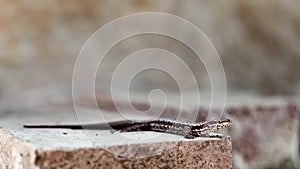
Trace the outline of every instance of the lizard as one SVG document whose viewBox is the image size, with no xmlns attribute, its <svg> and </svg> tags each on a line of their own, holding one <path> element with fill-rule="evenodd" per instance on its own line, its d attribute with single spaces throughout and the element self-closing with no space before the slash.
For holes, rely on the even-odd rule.
<svg viewBox="0 0 300 169">
<path fill-rule="evenodd" d="M 160 119 L 155 119 L 143 121 L 134 121 L 128 120 L 122 121 L 118 121 L 107 123 L 76 125 L 24 125 L 23 128 L 63 128 L 76 130 L 80 129 L 95 130 L 99 129 L 103 130 L 108 129 L 113 129 L 122 132 L 144 131 L 148 131 L 163 132 L 172 134 L 181 135 L 189 139 L 196 138 L 194 137 L 208 136 L 221 129 L 229 127 L 231 124 L 231 120 L 229 119 L 213 120 L 205 122 L 192 123 L 186 122 L 182 122 L 177 120 L 158 118 Z M 211 135 L 213 137 L 218 135 Z"/>
</svg>

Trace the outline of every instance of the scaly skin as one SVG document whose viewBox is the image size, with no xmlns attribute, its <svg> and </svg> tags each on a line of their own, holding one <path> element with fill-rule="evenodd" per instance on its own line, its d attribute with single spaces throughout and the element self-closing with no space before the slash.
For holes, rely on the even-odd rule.
<svg viewBox="0 0 300 169">
<path fill-rule="evenodd" d="M 154 119 L 156 120 L 152 120 L 140 122 L 136 122 L 135 125 L 121 129 L 121 132 L 142 131 L 149 131 L 164 132 L 178 135 L 182 135 L 186 137 L 187 138 L 191 138 L 205 136 L 221 129 L 229 127 L 231 125 L 231 121 L 229 119 L 217 120 L 207 121 L 209 122 L 189 123 L 183 122 L 167 119 Z"/>
</svg>

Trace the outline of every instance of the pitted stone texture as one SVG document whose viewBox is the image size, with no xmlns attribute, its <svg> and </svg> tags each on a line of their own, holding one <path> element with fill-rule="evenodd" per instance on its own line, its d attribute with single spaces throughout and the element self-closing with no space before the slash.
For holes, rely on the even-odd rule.
<svg viewBox="0 0 300 169">
<path fill-rule="evenodd" d="M 0 169 L 37 169 L 37 168 L 34 164 L 35 157 L 34 148 L 31 144 L 27 143 L 12 135 L 8 132 L 0 129 Z"/>
<path fill-rule="evenodd" d="M 18 168 L 23 169 L 39 168 L 46 169 L 54 169 L 52 168 L 63 169 L 118 168 L 225 168 L 223 169 L 232 168 L 232 156 L 231 141 L 230 137 L 225 136 L 221 138 L 201 138 L 188 140 L 178 137 L 174 137 L 173 141 L 160 141 L 149 143 L 139 143 L 131 144 L 124 143 L 119 145 L 99 147 L 88 144 L 85 146 L 80 143 L 77 148 L 65 147 L 60 147 L 64 144 L 48 147 L 38 143 L 34 144 L 34 136 L 21 135 L 19 131 L 15 133 L 1 130 L 0 134 L 1 140 L 1 155 L 7 163 L 3 163 L 2 169 L 6 168 L 11 169 L 15 168 L 14 164 L 18 163 Z M 72 140 L 72 138 L 65 139 L 58 135 L 56 139 L 62 142 Z M 153 156 L 147 156 L 154 151 L 160 152 L 163 151 Z M 15 154 L 10 152 L 14 149 L 18 150 Z M 13 142 L 6 144 L 11 140 L 18 140 Z M 73 133 L 70 137 L 76 138 Z M 141 132 L 138 134 L 142 135 L 146 133 Z M 77 141 L 69 143 L 73 145 Z M 44 136 L 49 133 L 44 132 Z M 42 130 L 35 132 L 43 132 Z M 51 145 L 51 138 L 49 142 Z M 47 140 L 42 141 L 47 142 Z"/>
<path fill-rule="evenodd" d="M 231 168 L 231 149 L 230 138 L 223 138 L 223 139 L 204 141 L 183 141 L 178 143 L 178 145 L 165 151 L 160 155 L 156 155 L 151 157 L 139 158 L 127 158 L 123 156 L 117 156 L 109 152 L 102 149 L 79 149 L 71 151 L 38 151 L 37 153 L 36 164 L 42 168 L 75 168 L 151 168 Z M 123 146 L 118 146 L 110 148 L 118 151 L 124 151 L 123 153 L 133 153 L 142 152 L 145 150 L 143 146 L 135 145 L 128 145 L 125 151 Z M 148 148 L 152 147 L 161 146 L 160 144 L 169 144 L 167 143 L 154 143 L 154 145 L 148 145 Z"/>
</svg>

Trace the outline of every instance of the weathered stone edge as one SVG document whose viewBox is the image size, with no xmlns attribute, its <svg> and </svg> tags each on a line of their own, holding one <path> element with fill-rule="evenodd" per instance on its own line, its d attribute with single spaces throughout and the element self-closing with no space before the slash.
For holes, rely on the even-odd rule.
<svg viewBox="0 0 300 169">
<path fill-rule="evenodd" d="M 2 158 L 2 163 L 1 168 L 10 169 L 21 168 L 19 169 L 58 168 L 106 168 L 110 167 L 117 168 L 144 168 L 145 166 L 159 168 L 168 166 L 169 167 L 195 167 L 201 165 L 205 168 L 232 168 L 232 155 L 231 138 L 227 136 L 220 139 L 204 140 L 185 140 L 177 142 L 165 142 L 149 144 L 137 144 L 114 146 L 106 148 L 99 147 L 91 148 L 78 148 L 70 150 L 45 150 L 38 148 L 24 140 L 16 137 L 7 131 L 3 130 L 0 130 L 0 146 L 1 150 L 0 154 Z M 163 154 L 146 157 L 141 158 L 139 153 L 154 152 L 159 152 L 163 149 Z"/>
</svg>

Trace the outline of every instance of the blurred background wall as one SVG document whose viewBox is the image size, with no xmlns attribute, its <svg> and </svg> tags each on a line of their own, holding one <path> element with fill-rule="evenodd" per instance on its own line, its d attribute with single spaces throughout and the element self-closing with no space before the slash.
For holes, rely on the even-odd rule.
<svg viewBox="0 0 300 169">
<path fill-rule="evenodd" d="M 29 100 L 31 96 L 37 98 L 60 97 L 71 96 L 71 86 L 72 73 L 76 58 L 85 42 L 97 29 L 116 18 L 133 13 L 151 11 L 171 13 L 187 19 L 200 28 L 210 39 L 215 46 L 222 60 L 227 78 L 228 88 L 232 90 L 245 90 L 264 95 L 275 95 L 300 94 L 300 82 L 298 73 L 300 69 L 300 1 L 294 0 L 277 1 L 271 0 L 258 1 L 234 0 L 224 1 L 186 0 L 188 1 L 170 0 L 159 1 L 155 0 L 100 0 L 66 0 L 62 1 L 56 0 L 47 1 L 19 0 L 6 1 L 0 0 L 0 97 L 2 102 L 14 100 L 19 100 L 26 104 L 36 104 L 42 99 Z M 195 60 L 194 55 L 175 41 L 153 36 L 149 37 L 131 39 L 115 48 L 114 52 L 110 53 L 105 68 L 108 75 L 112 73 L 109 67 L 130 53 L 132 47 L 159 47 L 174 51 L 188 63 L 199 79 L 200 87 L 205 90 L 209 86 L 206 73 L 200 62 Z M 135 87 L 142 90 L 148 88 L 142 87 L 144 83 L 162 78 L 146 74 Z M 175 85 L 171 78 L 160 83 L 170 88 Z"/>
</svg>

